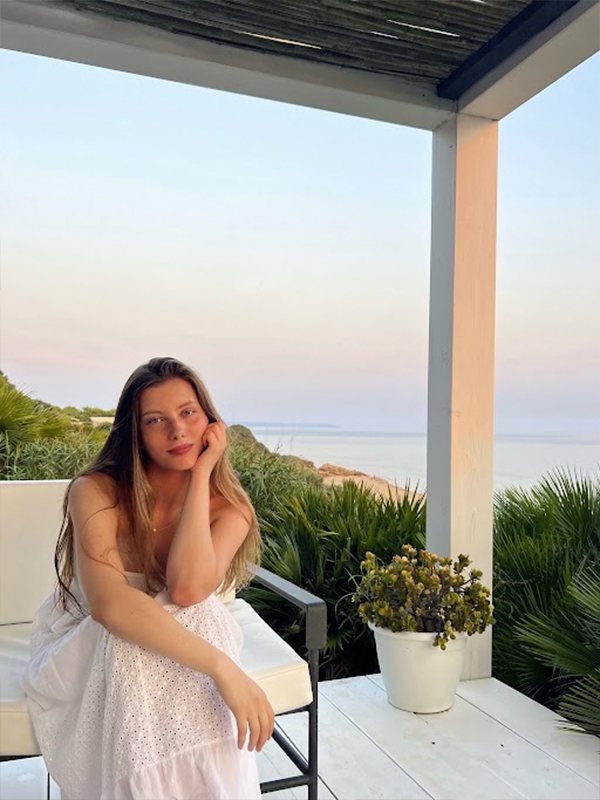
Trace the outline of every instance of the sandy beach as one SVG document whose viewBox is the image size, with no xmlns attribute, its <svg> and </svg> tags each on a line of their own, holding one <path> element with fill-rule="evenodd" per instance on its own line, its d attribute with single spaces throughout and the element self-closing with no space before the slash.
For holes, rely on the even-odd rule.
<svg viewBox="0 0 600 800">
<path fill-rule="evenodd" d="M 332 464 L 324 464 L 316 469 L 321 476 L 325 484 L 330 485 L 339 485 L 347 481 L 352 481 L 358 484 L 363 484 L 377 494 L 383 497 L 387 498 L 391 492 L 393 497 L 400 500 L 405 494 L 404 488 L 396 486 L 382 478 L 375 476 L 371 476 L 355 470 L 351 470 Z M 423 493 L 416 493 L 420 497 Z"/>
</svg>

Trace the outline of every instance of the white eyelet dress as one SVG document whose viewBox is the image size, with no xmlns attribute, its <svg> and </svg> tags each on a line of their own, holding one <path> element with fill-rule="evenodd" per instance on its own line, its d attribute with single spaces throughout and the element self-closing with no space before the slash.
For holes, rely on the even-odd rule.
<svg viewBox="0 0 600 800">
<path fill-rule="evenodd" d="M 31 655 L 23 681 L 33 725 L 48 771 L 61 789 L 62 800 L 256 800 L 261 797 L 255 754 L 237 748 L 237 730 L 234 719 L 211 678 L 112 634 L 93 619 L 76 578 L 70 587 L 86 612 L 84 617 L 64 611 L 51 595 L 36 613 L 31 640 Z M 172 603 L 167 592 L 161 592 L 154 599 L 188 629 L 228 654 L 238 665 L 243 633 L 221 601 L 214 594 L 199 604 L 183 608 Z M 146 592 L 144 575 L 127 572 L 128 583 Z"/>
</svg>

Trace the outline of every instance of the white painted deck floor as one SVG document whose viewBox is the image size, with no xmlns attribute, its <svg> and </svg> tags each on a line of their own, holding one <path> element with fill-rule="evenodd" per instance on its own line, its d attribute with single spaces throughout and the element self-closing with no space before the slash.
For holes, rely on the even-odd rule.
<svg viewBox="0 0 600 800">
<path fill-rule="evenodd" d="M 320 683 L 320 799 L 325 800 L 415 800 L 426 797 L 435 800 L 509 800 L 525 798 L 532 800 L 600 800 L 600 739 L 561 729 L 561 717 L 493 678 L 461 682 L 454 706 L 443 714 L 418 715 L 398 710 L 388 704 L 380 675 Z M 0 800 L 45 800 L 45 772 L 41 758 L 0 764 Z M 258 757 L 263 780 L 290 773 L 294 768 L 273 742 Z M 307 724 L 304 715 L 290 715 L 281 719 L 282 726 L 301 750 L 305 750 Z M 306 798 L 306 788 L 267 794 L 273 800 Z M 59 800 L 59 791 L 53 786 L 52 800 Z"/>
</svg>

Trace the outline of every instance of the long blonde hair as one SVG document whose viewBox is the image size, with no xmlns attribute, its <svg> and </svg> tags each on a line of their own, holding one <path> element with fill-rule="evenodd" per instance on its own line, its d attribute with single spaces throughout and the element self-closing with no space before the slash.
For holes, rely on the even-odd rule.
<svg viewBox="0 0 600 800">
<path fill-rule="evenodd" d="M 115 493 L 113 507 L 117 507 L 124 516 L 130 532 L 132 548 L 151 591 L 159 591 L 166 586 L 165 570 L 156 559 L 154 551 L 152 518 L 155 500 L 153 491 L 146 474 L 147 457 L 139 439 L 140 397 L 144 390 L 174 378 L 182 378 L 192 386 L 210 423 L 221 420 L 206 388 L 194 370 L 173 358 L 161 357 L 152 359 L 135 370 L 125 384 L 118 403 L 112 428 L 104 445 L 92 464 L 77 476 L 88 475 L 108 476 L 112 481 Z M 243 585 L 251 578 L 248 562 L 258 563 L 260 556 L 260 536 L 257 519 L 251 503 L 232 468 L 226 450 L 216 463 L 210 477 L 210 488 L 243 513 L 250 525 L 249 533 L 227 569 L 223 589 Z M 67 608 L 69 597 L 77 602 L 69 588 L 74 575 L 74 554 L 73 525 L 69 510 L 69 494 L 72 481 L 66 491 L 63 506 L 63 522 L 55 553 L 55 565 L 63 608 Z"/>
</svg>

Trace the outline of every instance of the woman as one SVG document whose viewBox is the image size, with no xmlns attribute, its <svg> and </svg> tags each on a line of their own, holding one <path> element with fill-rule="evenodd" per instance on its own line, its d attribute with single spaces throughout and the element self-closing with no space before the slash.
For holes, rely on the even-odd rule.
<svg viewBox="0 0 600 800">
<path fill-rule="evenodd" d="M 260 797 L 255 755 L 273 733 L 273 711 L 264 693 L 239 667 L 241 631 L 214 591 L 240 584 L 248 578 L 246 563 L 257 558 L 260 538 L 254 512 L 226 457 L 226 429 L 200 379 L 192 370 L 173 358 L 155 358 L 135 370 L 123 389 L 109 437 L 93 464 L 70 484 L 64 501 L 65 520 L 55 555 L 60 590 L 43 604 L 36 615 L 24 683 L 34 727 L 48 770 L 61 789 L 63 800 L 243 799 Z"/>
</svg>

